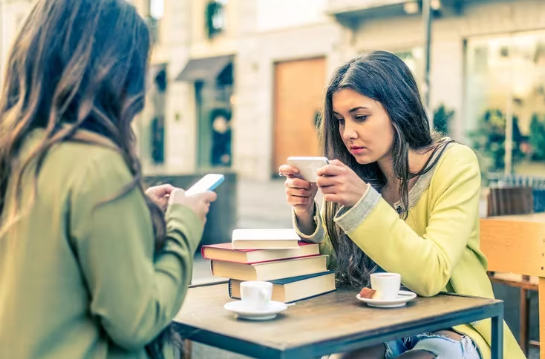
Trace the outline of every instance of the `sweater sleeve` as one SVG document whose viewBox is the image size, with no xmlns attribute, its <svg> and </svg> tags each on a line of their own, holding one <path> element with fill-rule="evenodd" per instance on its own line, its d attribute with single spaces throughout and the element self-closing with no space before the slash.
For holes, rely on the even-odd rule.
<svg viewBox="0 0 545 359">
<path fill-rule="evenodd" d="M 431 197 L 427 225 L 422 237 L 413 231 L 390 205 L 372 190 L 366 196 L 377 197 L 376 201 L 360 201 L 359 204 L 342 213 L 336 220 L 339 225 L 355 243 L 381 267 L 386 271 L 400 273 L 405 286 L 423 296 L 433 296 L 445 288 L 468 243 L 473 228 L 470 224 L 478 218 L 478 211 L 480 188 L 480 172 L 477 158 L 471 149 L 460 145 L 456 150 L 447 151 L 443 160 L 438 164 L 429 188 Z"/>
<path fill-rule="evenodd" d="M 192 210 L 181 205 L 171 205 L 166 212 L 167 236 L 165 248 L 158 253 L 154 253 L 154 237 L 151 219 L 142 191 L 138 188 L 134 188 L 124 195 L 116 198 L 132 180 L 132 176 L 121 156 L 109 150 L 103 150 L 89 162 L 80 173 L 72 191 L 70 222 L 70 232 L 79 264 L 90 294 L 90 313 L 97 318 L 112 341 L 129 351 L 141 348 L 150 342 L 169 324 L 180 308 L 191 280 L 194 253 L 201 238 L 203 229 L 197 216 Z"/>
<path fill-rule="evenodd" d="M 326 237 L 326 232 L 323 223 L 322 217 L 323 213 L 320 213 L 318 207 L 316 203 L 314 203 L 313 214 L 312 218 L 314 223 L 316 227 L 313 233 L 309 235 L 303 233 L 300 228 L 298 222 L 297 217 L 294 210 L 292 210 L 292 218 L 293 226 L 297 234 L 301 239 L 303 241 L 313 243 L 321 243 Z"/>
<path fill-rule="evenodd" d="M 314 202 L 313 220 L 316 226 L 314 233 L 307 235 L 301 232 L 298 223 L 296 215 L 294 211 L 292 211 L 292 220 L 294 229 L 303 242 L 319 243 L 320 254 L 327 255 L 327 265 L 328 269 L 333 270 L 336 268 L 336 262 L 334 250 L 327 232 L 325 225 L 325 201 L 322 206 L 322 210 L 320 211 L 317 204 Z"/>
</svg>

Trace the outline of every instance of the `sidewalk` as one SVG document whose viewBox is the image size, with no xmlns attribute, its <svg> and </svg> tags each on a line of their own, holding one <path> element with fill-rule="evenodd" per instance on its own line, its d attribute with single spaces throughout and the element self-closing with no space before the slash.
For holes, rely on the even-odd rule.
<svg viewBox="0 0 545 359">
<path fill-rule="evenodd" d="M 245 180 L 241 180 L 238 187 L 238 219 L 237 228 L 291 228 L 291 207 L 287 204 L 285 190 L 284 181 L 280 179 L 264 183 L 258 183 Z"/>
</svg>

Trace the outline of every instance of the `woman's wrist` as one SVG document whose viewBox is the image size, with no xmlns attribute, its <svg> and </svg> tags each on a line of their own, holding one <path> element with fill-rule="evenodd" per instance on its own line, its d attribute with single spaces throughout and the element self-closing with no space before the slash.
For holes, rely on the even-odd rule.
<svg viewBox="0 0 545 359">
<path fill-rule="evenodd" d="M 293 210 L 297 217 L 308 218 L 312 218 L 314 214 L 315 208 L 315 206 L 314 201 L 311 206 L 306 207 L 300 206 L 302 205 L 297 206 L 293 206 Z"/>
<path fill-rule="evenodd" d="M 294 206 L 294 212 L 295 216 L 296 224 L 300 232 L 306 235 L 310 235 L 315 232 L 316 228 L 316 224 L 314 220 L 314 205 L 309 209 L 296 209 Z"/>
</svg>

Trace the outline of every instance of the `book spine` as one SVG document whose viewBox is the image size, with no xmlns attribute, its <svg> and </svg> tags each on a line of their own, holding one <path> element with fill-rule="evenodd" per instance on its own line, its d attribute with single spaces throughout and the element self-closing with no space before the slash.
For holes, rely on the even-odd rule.
<svg viewBox="0 0 545 359">
<path fill-rule="evenodd" d="M 310 255 L 299 256 L 293 257 L 289 257 L 273 259 L 260 261 L 239 261 L 227 260 L 221 259 L 223 260 L 213 259 L 202 257 L 205 259 L 213 260 L 230 263 L 245 264 L 250 265 L 257 264 L 261 264 L 274 262 L 278 262 L 287 260 L 304 259 L 302 258 L 317 257 L 322 255 L 320 254 L 312 254 Z"/>
<path fill-rule="evenodd" d="M 228 286 L 228 293 L 230 298 L 234 299 L 232 295 L 232 281 L 233 280 L 229 279 Z"/>
<path fill-rule="evenodd" d="M 324 295 L 330 293 L 334 292 L 337 290 L 336 288 L 325 292 L 320 293 L 306 297 L 301 298 L 290 301 L 284 303 L 296 303 L 296 302 L 310 299 Z"/>
</svg>

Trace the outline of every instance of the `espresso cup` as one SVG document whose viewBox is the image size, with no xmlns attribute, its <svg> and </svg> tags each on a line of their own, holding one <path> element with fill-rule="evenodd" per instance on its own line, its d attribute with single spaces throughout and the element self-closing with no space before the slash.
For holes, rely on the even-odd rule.
<svg viewBox="0 0 545 359">
<path fill-rule="evenodd" d="M 254 309 L 264 309 L 271 301 L 273 285 L 269 282 L 259 281 L 249 281 L 241 283 L 241 299 L 244 304 L 249 308 Z"/>
<path fill-rule="evenodd" d="M 400 274 L 396 273 L 375 273 L 370 275 L 371 285 L 372 289 L 376 290 L 379 295 L 377 299 L 384 300 L 392 300 L 396 299 L 400 289 L 401 283 L 401 278 Z"/>
</svg>

